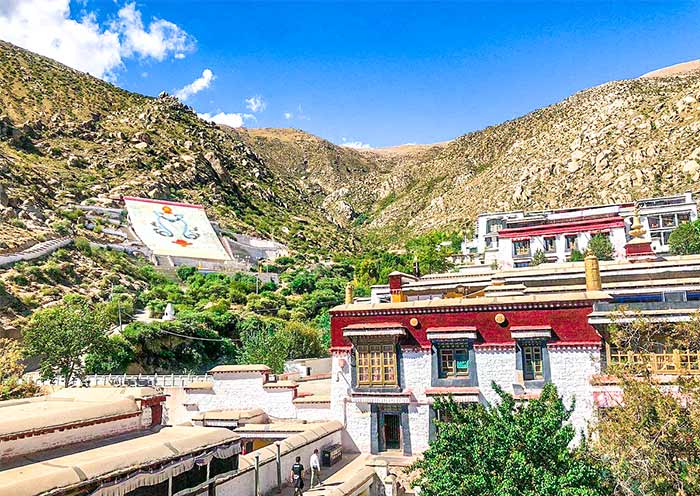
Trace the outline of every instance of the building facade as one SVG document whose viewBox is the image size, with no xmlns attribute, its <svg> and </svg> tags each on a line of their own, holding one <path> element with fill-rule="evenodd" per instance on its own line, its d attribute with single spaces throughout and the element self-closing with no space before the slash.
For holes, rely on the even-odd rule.
<svg viewBox="0 0 700 496">
<path fill-rule="evenodd" d="M 493 288 L 488 296 L 407 301 L 399 288 L 392 288 L 392 302 L 376 304 L 346 304 L 331 310 L 331 326 L 333 366 L 331 384 L 331 409 L 335 419 L 345 422 L 348 444 L 359 451 L 372 453 L 395 452 L 410 456 L 424 451 L 434 433 L 434 399 L 439 396 L 449 395 L 459 402 L 491 403 L 498 400 L 492 382 L 521 400 L 537 397 L 546 383 L 554 383 L 567 402 L 576 399 L 572 422 L 578 431 L 585 430 L 594 410 L 590 378 L 601 371 L 601 336 L 587 320 L 596 302 L 607 301 L 611 298 L 593 285 L 586 291 L 529 295 L 507 288 Z"/>
<path fill-rule="evenodd" d="M 629 233 L 635 208 L 639 209 L 642 225 L 646 232 L 644 237 L 651 242 L 654 252 L 662 255 L 669 252 L 668 239 L 671 232 L 680 224 L 698 219 L 696 199 L 690 192 L 674 196 L 644 199 L 635 203 L 627 203 L 565 209 L 524 212 L 520 211 L 485 213 L 477 216 L 477 227 L 474 239 L 463 243 L 463 254 L 475 253 L 476 259 L 485 264 L 497 264 L 504 269 L 529 266 L 535 253 L 540 249 L 549 262 L 563 262 L 568 261 L 574 249 L 584 253 L 592 236 L 598 234 L 608 236 L 614 248 L 616 258 L 621 259 L 625 256 L 625 245 L 630 239 Z"/>
</svg>

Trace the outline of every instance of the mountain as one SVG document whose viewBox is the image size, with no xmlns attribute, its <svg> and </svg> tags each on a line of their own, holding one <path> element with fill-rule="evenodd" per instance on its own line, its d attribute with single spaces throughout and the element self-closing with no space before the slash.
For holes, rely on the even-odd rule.
<svg viewBox="0 0 700 496">
<path fill-rule="evenodd" d="M 54 235 L 62 210 L 75 203 L 108 204 L 123 194 L 187 200 L 206 204 L 210 215 L 227 229 L 276 237 L 305 252 L 355 251 L 367 236 L 395 245 L 405 238 L 434 229 L 463 229 L 481 211 L 517 208 L 530 209 L 612 202 L 695 189 L 700 179 L 700 72 L 695 62 L 656 71 L 641 78 L 607 83 L 578 93 L 561 102 L 516 119 L 437 144 L 361 150 L 338 146 L 297 129 L 234 129 L 205 122 L 191 109 L 167 94 L 154 98 L 134 94 L 12 45 L 0 41 L 0 252 Z"/>
<path fill-rule="evenodd" d="M 536 209 L 633 200 L 637 198 L 697 189 L 700 173 L 700 71 L 692 72 L 666 77 L 644 78 L 612 82 L 580 92 L 561 102 L 510 121 L 462 136 L 450 142 L 425 161 L 398 165 L 393 174 L 396 196 L 371 222 L 370 228 L 418 232 L 434 228 L 459 227 L 483 210 Z"/>
<path fill-rule="evenodd" d="M 223 226 L 234 231 L 276 236 L 300 250 L 314 252 L 344 249 L 352 243 L 351 235 L 328 219 L 320 207 L 327 194 L 314 188 L 302 188 L 298 182 L 287 178 L 285 167 L 271 167 L 231 129 L 200 120 L 192 109 L 167 94 L 151 98 L 131 93 L 50 60 L 0 41 L 0 235 L 0 251 L 15 249 L 52 235 L 71 205 L 82 203 L 110 205 L 122 195 L 177 199 L 205 204 L 210 214 Z"/>
</svg>

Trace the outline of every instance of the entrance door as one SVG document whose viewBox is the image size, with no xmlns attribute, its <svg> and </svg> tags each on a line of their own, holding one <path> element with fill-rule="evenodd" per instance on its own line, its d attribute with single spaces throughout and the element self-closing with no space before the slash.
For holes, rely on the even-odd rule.
<svg viewBox="0 0 700 496">
<path fill-rule="evenodd" d="M 399 450 L 401 447 L 401 430 L 400 417 L 399 413 L 390 413 L 388 412 L 384 414 L 384 430 L 385 450 Z"/>
</svg>

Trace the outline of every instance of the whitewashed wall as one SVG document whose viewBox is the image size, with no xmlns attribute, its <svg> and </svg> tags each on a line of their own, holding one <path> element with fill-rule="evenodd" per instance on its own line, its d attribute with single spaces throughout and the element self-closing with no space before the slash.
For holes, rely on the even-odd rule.
<svg viewBox="0 0 700 496">
<path fill-rule="evenodd" d="M 512 386 L 516 378 L 516 356 L 514 347 L 507 349 L 501 349 L 475 348 L 475 357 L 480 391 L 485 400 L 491 403 L 498 401 L 499 397 L 493 390 L 491 386 L 493 381 L 507 392 L 512 393 L 514 388 Z"/>
<path fill-rule="evenodd" d="M 57 430 L 49 433 L 8 441 L 2 441 L 0 448 L 0 459 L 54 448 L 96 439 L 100 439 L 138 430 L 142 428 L 141 414 L 123 419 L 64 430 Z M 148 409 L 149 414 L 148 425 L 150 425 L 150 409 Z"/>
<path fill-rule="evenodd" d="M 596 348 L 562 348 L 549 348 L 551 379 L 556 386 L 559 393 L 563 398 L 568 407 L 572 399 L 576 399 L 575 409 L 572 414 L 571 421 L 577 431 L 587 431 L 588 423 L 592 419 L 594 410 L 593 393 L 593 388 L 590 382 L 592 376 L 600 373 L 600 350 Z"/>
</svg>

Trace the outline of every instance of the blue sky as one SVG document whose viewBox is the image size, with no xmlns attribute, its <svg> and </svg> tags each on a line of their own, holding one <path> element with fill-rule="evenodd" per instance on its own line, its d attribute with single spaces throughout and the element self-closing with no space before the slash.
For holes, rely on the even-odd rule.
<svg viewBox="0 0 700 496">
<path fill-rule="evenodd" d="M 188 36 L 181 45 L 163 55 L 137 46 L 139 37 L 135 36 L 130 56 L 121 44 L 121 63 L 108 76 L 120 86 L 153 96 L 163 90 L 174 92 L 199 78 L 207 68 L 213 76 L 185 101 L 203 114 L 239 113 L 248 127 L 298 127 L 337 143 L 356 142 L 379 146 L 443 141 L 512 118 L 560 100 L 576 91 L 611 80 L 635 77 L 653 69 L 700 57 L 700 2 L 592 2 L 529 2 L 521 1 L 430 3 L 318 2 L 314 3 L 140 0 L 131 9 L 141 14 L 146 32 L 154 18 L 169 21 Z M 69 16 L 76 20 L 90 13 L 103 31 L 127 3 L 120 0 L 85 0 L 71 3 Z M 253 113 L 244 100 L 259 95 L 266 105 Z"/>
</svg>

